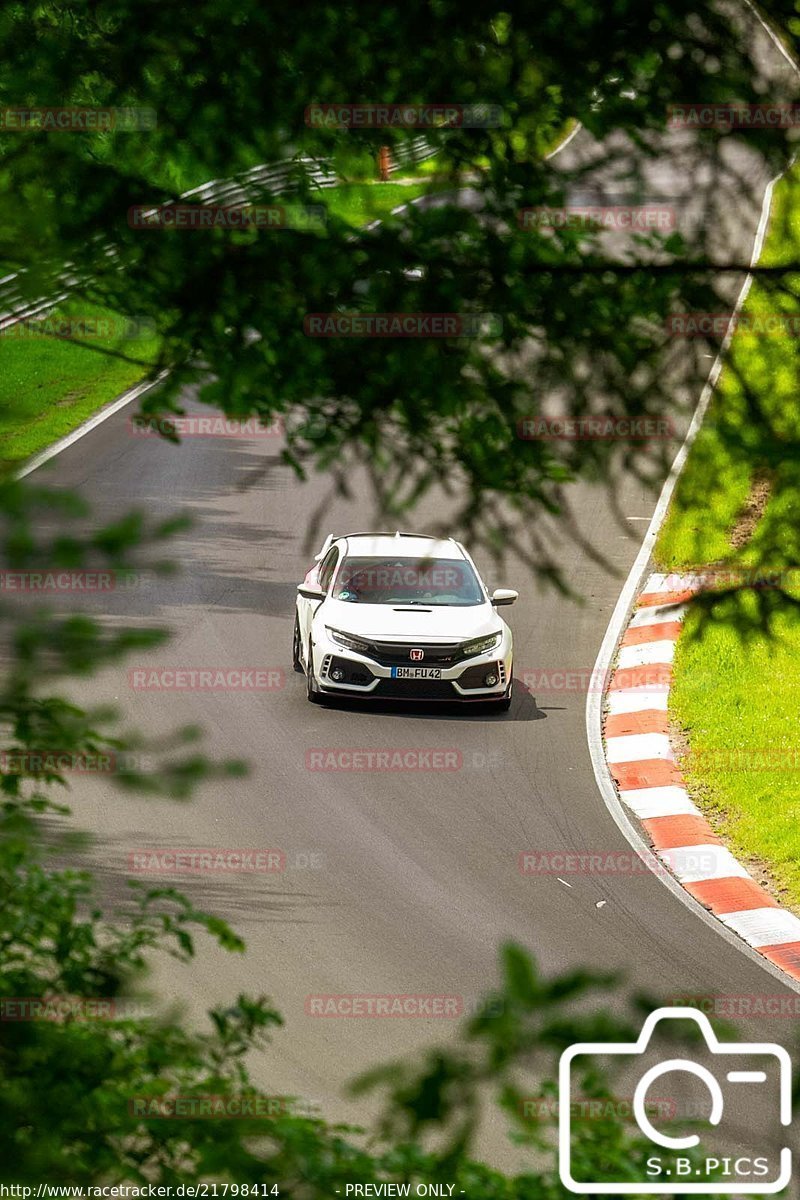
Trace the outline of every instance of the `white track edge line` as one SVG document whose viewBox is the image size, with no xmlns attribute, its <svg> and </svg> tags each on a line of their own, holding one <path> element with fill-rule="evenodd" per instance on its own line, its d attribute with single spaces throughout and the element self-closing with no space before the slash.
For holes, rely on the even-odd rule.
<svg viewBox="0 0 800 1200">
<path fill-rule="evenodd" d="M 721 371 L 723 359 L 733 335 L 733 321 L 726 334 L 703 389 L 684 441 L 677 454 L 660 493 L 654 512 L 641 546 L 615 606 L 595 663 L 594 671 L 608 672 L 637 592 L 649 564 L 651 552 L 679 477 L 701 425 Z M 629 816 L 617 794 L 604 753 L 602 729 L 604 694 L 589 692 L 586 705 L 586 727 L 588 746 L 597 785 L 607 809 L 627 841 L 647 862 L 653 850 Z M 675 877 L 653 871 L 660 881 L 696 916 L 745 956 L 787 986 L 800 993 L 800 981 L 794 980 L 732 932 L 688 893 Z M 755 266 L 760 257 L 768 225 L 774 188 L 789 168 L 789 165 L 767 184 L 751 258 L 751 267 Z M 735 305 L 734 314 L 738 313 L 749 292 L 753 277 L 748 273 Z"/>
<path fill-rule="evenodd" d="M 763 27 L 781 54 L 795 71 L 800 72 L 800 64 L 791 54 L 780 37 L 758 10 L 755 4 L 750 0 L 745 0 L 746 5 Z"/>
<path fill-rule="evenodd" d="M 580 131 L 583 127 L 579 120 L 575 126 L 567 136 L 551 151 L 544 156 L 544 160 L 546 161 L 554 157 L 569 145 L 573 139 Z"/>
<path fill-rule="evenodd" d="M 32 457 L 14 476 L 17 479 L 22 479 L 68 448 L 116 413 L 163 381 L 167 376 L 167 372 L 162 372 L 156 379 L 138 384 L 103 408 L 73 431 Z"/>
</svg>

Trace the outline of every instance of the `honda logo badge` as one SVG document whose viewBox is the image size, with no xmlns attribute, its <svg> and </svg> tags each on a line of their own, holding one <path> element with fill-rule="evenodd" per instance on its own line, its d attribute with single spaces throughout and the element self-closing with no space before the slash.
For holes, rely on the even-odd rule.
<svg viewBox="0 0 800 1200">
<path fill-rule="evenodd" d="M 410 649 L 409 656 L 412 661 L 421 661 L 424 657 L 424 650 L 420 649 Z"/>
</svg>

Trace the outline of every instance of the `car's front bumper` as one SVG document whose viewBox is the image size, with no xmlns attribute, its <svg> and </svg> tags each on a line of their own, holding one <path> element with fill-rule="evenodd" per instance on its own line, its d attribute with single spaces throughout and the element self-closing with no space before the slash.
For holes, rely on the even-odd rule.
<svg viewBox="0 0 800 1200">
<path fill-rule="evenodd" d="M 512 677 L 512 650 L 509 637 L 505 637 L 499 646 L 486 654 L 466 659 L 453 666 L 437 668 L 438 678 L 398 678 L 398 669 L 414 670 L 414 663 L 402 668 L 385 665 L 330 643 L 314 648 L 316 685 L 324 693 L 385 700 L 435 700 L 455 702 L 483 702 L 502 699 L 507 693 Z M 487 677 L 494 677 L 494 683 L 486 683 Z"/>
</svg>

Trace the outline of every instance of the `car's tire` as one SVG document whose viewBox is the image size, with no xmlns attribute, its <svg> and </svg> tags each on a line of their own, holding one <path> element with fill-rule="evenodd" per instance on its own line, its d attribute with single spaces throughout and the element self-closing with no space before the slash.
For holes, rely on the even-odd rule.
<svg viewBox="0 0 800 1200">
<path fill-rule="evenodd" d="M 304 669 L 301 652 L 301 635 L 297 613 L 295 613 L 293 632 L 292 651 L 292 662 L 293 670 L 298 673 L 303 673 Z"/>
<path fill-rule="evenodd" d="M 306 686 L 307 698 L 310 703 L 319 704 L 322 699 L 321 694 L 317 688 L 314 677 L 312 644 L 309 639 L 308 650 L 307 663 L 305 671 L 306 677 Z"/>
</svg>

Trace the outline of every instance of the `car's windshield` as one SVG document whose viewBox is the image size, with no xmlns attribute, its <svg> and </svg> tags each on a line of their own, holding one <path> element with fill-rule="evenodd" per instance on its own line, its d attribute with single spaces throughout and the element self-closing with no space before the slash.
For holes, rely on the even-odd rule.
<svg viewBox="0 0 800 1200">
<path fill-rule="evenodd" d="M 472 606 L 485 602 L 486 598 L 475 572 L 465 559 L 432 558 L 421 560 L 407 558 L 347 556 L 341 565 L 331 593 L 334 598 L 354 603 L 453 606 Z"/>
</svg>

